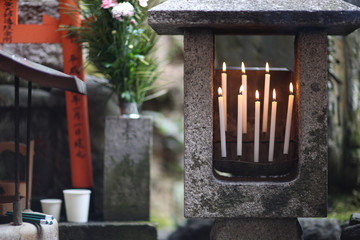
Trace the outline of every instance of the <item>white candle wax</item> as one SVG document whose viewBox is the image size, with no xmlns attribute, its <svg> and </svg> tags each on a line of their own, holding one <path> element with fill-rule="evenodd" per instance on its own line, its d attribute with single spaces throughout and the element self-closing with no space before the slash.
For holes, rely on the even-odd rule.
<svg viewBox="0 0 360 240">
<path fill-rule="evenodd" d="M 224 61 L 223 64 L 223 73 L 221 74 L 222 84 L 222 94 L 224 101 L 223 99 L 224 105 L 224 113 L 225 113 L 224 117 L 225 127 L 225 131 L 227 131 L 227 82 L 226 65 Z"/>
<path fill-rule="evenodd" d="M 268 116 L 269 100 L 270 82 L 269 66 L 267 62 L 266 65 L 266 69 L 264 91 L 264 100 L 263 113 L 262 132 L 267 132 L 268 120 Z"/>
<path fill-rule="evenodd" d="M 238 98 L 238 105 L 237 124 L 237 155 L 240 156 L 242 155 L 242 129 L 243 105 L 243 86 L 241 86 L 239 91 Z"/>
<path fill-rule="evenodd" d="M 271 116 L 270 133 L 269 150 L 268 161 L 271 162 L 273 161 L 274 153 L 275 134 L 276 118 L 277 106 L 276 95 L 275 88 L 273 91 L 273 99 L 271 111 Z"/>
<path fill-rule="evenodd" d="M 288 107 L 287 114 L 286 125 L 284 141 L 284 147 L 283 154 L 288 154 L 289 150 L 290 135 L 291 127 L 292 116 L 293 106 L 294 100 L 293 87 L 292 83 L 290 83 L 290 93 L 288 101 Z"/>
<path fill-rule="evenodd" d="M 256 96 L 255 105 L 255 118 L 254 137 L 254 162 L 259 162 L 259 143 L 260 125 L 260 106 L 259 93 L 257 89 L 255 95 Z"/>
<path fill-rule="evenodd" d="M 242 129 L 245 134 L 247 133 L 247 75 L 245 73 L 245 66 L 243 62 L 242 63 L 242 68 L 241 66 L 242 72 L 242 85 L 244 89 L 243 94 L 243 122 L 242 120 L 243 125 Z"/>
<path fill-rule="evenodd" d="M 221 148 L 221 155 L 222 157 L 226 157 L 227 153 L 226 152 L 226 139 L 225 132 L 224 115 L 224 105 L 223 101 L 222 92 L 221 88 L 219 87 L 218 91 L 219 95 L 218 100 L 219 106 L 219 110 L 220 128 Z"/>
</svg>

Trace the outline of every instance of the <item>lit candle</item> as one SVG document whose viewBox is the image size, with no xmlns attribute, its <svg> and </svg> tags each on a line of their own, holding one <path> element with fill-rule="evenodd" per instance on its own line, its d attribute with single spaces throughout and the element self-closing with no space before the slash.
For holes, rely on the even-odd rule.
<svg viewBox="0 0 360 240">
<path fill-rule="evenodd" d="M 242 85 L 244 89 L 243 94 L 243 119 L 242 124 L 243 122 L 243 128 L 242 126 L 243 133 L 247 133 L 247 76 L 245 72 L 245 66 L 243 62 L 241 67 L 242 71 Z"/>
<path fill-rule="evenodd" d="M 242 129 L 243 105 L 243 86 L 241 85 L 238 96 L 238 106 L 237 125 L 237 155 L 240 156 L 242 155 Z"/>
<path fill-rule="evenodd" d="M 283 152 L 284 154 L 288 154 L 289 150 L 290 135 L 291 127 L 292 115 L 294 99 L 293 86 L 293 85 L 291 82 L 289 87 L 290 91 L 290 92 L 288 100 L 288 106 L 286 124 L 285 134 L 284 143 L 284 148 Z"/>
<path fill-rule="evenodd" d="M 226 157 L 226 143 L 225 132 L 224 115 L 224 105 L 223 101 L 222 90 L 220 86 L 218 89 L 219 98 L 218 96 L 219 109 L 220 127 L 221 148 L 221 155 L 222 157 Z"/>
<path fill-rule="evenodd" d="M 277 107 L 276 94 L 275 89 L 273 89 L 273 98 L 271 112 L 271 118 L 270 133 L 269 150 L 268 161 L 271 162 L 273 161 L 274 151 L 275 132 L 276 118 Z"/>
<path fill-rule="evenodd" d="M 266 72 L 265 77 L 264 94 L 264 100 L 263 113 L 262 132 L 267 132 L 268 118 L 269 97 L 270 81 L 269 66 L 267 62 L 266 63 Z"/>
<path fill-rule="evenodd" d="M 226 64 L 227 63 L 223 62 L 223 73 L 221 75 L 222 83 L 222 87 L 224 102 L 224 110 L 225 116 L 224 114 L 225 127 L 225 131 L 227 131 L 227 79 L 226 68 Z"/>
<path fill-rule="evenodd" d="M 256 90 L 255 97 L 256 98 L 255 103 L 255 118 L 254 137 L 254 162 L 259 162 L 259 143 L 260 125 L 260 105 L 259 94 L 258 90 Z"/>
</svg>

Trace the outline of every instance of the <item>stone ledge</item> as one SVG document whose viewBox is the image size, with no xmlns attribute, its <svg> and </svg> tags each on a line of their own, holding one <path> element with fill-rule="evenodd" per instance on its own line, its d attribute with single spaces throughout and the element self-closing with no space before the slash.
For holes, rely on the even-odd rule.
<svg viewBox="0 0 360 240">
<path fill-rule="evenodd" d="M 36 240 L 57 240 L 59 239 L 58 228 L 58 224 L 55 220 L 53 225 L 35 225 L 31 223 L 25 222 L 23 222 L 23 224 L 19 226 L 14 226 L 10 224 L 0 224 L 0 239 L 3 240 L 11 240 L 15 239 L 28 240 L 38 239 Z"/>
<path fill-rule="evenodd" d="M 155 223 L 145 222 L 99 222 L 77 223 L 73 223 L 65 222 L 63 223 L 59 223 L 59 239 L 64 240 L 70 240 L 74 239 L 79 240 L 96 240 L 100 239 L 113 240 L 119 239 L 126 240 L 157 240 L 157 226 Z"/>
</svg>

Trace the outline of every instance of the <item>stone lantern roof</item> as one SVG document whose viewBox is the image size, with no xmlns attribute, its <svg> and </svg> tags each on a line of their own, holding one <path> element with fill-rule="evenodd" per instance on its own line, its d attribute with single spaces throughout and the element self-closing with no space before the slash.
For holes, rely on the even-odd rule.
<svg viewBox="0 0 360 240">
<path fill-rule="evenodd" d="M 298 0 L 294 1 L 286 0 L 167 0 L 167 1 L 153 8 L 148 11 L 148 21 L 150 26 L 159 34 L 184 34 L 184 28 L 206 28 L 213 29 L 214 33 L 219 34 L 295 34 L 300 31 L 313 30 L 322 30 L 331 35 L 346 35 L 360 27 L 360 8 L 354 5 L 341 0 Z"/>
</svg>

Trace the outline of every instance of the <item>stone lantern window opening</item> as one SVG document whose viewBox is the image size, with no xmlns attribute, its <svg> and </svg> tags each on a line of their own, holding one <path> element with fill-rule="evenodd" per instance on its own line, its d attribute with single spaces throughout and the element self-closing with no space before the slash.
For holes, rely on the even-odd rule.
<svg viewBox="0 0 360 240">
<path fill-rule="evenodd" d="M 294 42 L 295 36 L 291 35 L 283 36 L 281 40 L 286 43 L 285 47 L 279 44 L 276 48 L 268 49 L 267 41 L 272 42 L 279 40 L 279 36 L 273 35 L 223 35 L 215 34 L 214 38 L 215 54 L 214 62 L 213 91 L 213 173 L 216 178 L 228 181 L 288 181 L 294 179 L 298 172 L 298 158 L 297 149 L 298 135 L 296 131 L 297 127 L 297 117 L 293 115 L 291 127 L 290 150 L 289 154 L 283 154 L 284 140 L 290 81 L 294 84 L 294 58 L 292 63 L 275 59 L 277 64 L 284 64 L 270 67 L 270 93 L 274 88 L 277 93 L 277 107 L 274 158 L 272 163 L 268 161 L 271 109 L 272 96 L 269 97 L 267 131 L 260 133 L 259 163 L 254 163 L 254 115 L 255 89 L 260 91 L 261 113 L 260 123 L 262 127 L 263 121 L 264 95 L 265 61 L 273 66 L 274 59 L 270 58 L 278 52 L 284 52 L 288 55 L 286 59 L 294 57 Z M 237 156 L 236 152 L 237 138 L 237 97 L 242 81 L 241 62 L 245 63 L 248 93 L 247 99 L 248 111 L 247 117 L 248 131 L 242 137 L 243 156 Z M 227 122 L 226 141 L 227 157 L 221 158 L 219 119 L 219 110 L 217 102 L 217 90 L 221 85 L 222 61 L 226 62 L 227 66 Z M 251 41 L 255 41 L 254 48 L 264 44 L 256 53 L 249 45 Z M 221 45 L 221 41 L 232 42 L 231 47 L 227 48 Z M 239 62 L 235 63 L 234 54 Z M 215 49 L 220 45 L 222 49 Z M 228 62 L 226 57 L 231 58 Z M 256 54 L 260 56 L 251 56 Z"/>
</svg>

